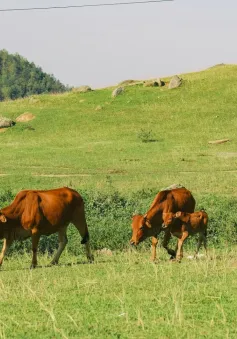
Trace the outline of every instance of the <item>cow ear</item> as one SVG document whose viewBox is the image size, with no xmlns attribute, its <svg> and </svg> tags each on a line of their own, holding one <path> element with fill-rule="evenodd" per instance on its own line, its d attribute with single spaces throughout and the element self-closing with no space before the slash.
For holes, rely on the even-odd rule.
<svg viewBox="0 0 237 339">
<path fill-rule="evenodd" d="M 151 224 L 149 220 L 147 219 L 146 218 L 145 225 L 149 228 L 151 228 Z"/>
<path fill-rule="evenodd" d="M 0 220 L 2 223 L 6 223 L 7 221 L 6 217 L 2 214 L 0 216 Z"/>
</svg>

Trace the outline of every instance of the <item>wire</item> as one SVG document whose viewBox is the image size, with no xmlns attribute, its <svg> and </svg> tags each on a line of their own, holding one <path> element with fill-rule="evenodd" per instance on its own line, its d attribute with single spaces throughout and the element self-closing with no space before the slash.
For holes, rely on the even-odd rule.
<svg viewBox="0 0 237 339">
<path fill-rule="evenodd" d="M 0 9 L 0 12 L 6 12 L 21 11 L 25 11 L 44 10 L 63 9 L 76 8 L 95 7 L 115 6 L 128 5 L 147 4 L 153 3 L 168 2 L 175 1 L 173 0 L 144 0 L 146 1 L 142 1 L 122 2 L 111 3 L 91 4 L 78 5 L 58 6 L 42 7 L 22 8 L 16 8 Z"/>
</svg>

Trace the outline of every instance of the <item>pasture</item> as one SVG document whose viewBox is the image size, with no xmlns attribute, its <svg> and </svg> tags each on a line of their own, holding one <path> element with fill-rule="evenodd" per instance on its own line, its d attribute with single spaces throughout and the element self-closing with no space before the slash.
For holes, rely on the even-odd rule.
<svg viewBox="0 0 237 339">
<path fill-rule="evenodd" d="M 138 254 L 132 252 L 120 253 L 110 257 L 96 256 L 95 264 L 82 264 L 85 257 L 80 257 L 77 265 L 78 258 L 64 255 L 62 262 L 66 264 L 55 267 L 34 269 L 30 271 L 21 261 L 30 262 L 30 257 L 26 255 L 22 258 L 17 257 L 7 261 L 1 273 L 1 309 L 0 334 L 2 338 L 140 338 L 236 338 L 237 269 L 236 250 L 226 250 L 220 251 L 211 250 L 212 260 L 201 259 L 194 261 L 184 259 L 182 264 L 167 262 L 167 255 L 161 252 L 159 264 L 150 263 L 147 257 L 148 253 L 143 251 Z M 41 257 L 39 261 L 43 264 L 48 263 L 49 257 Z"/>
<path fill-rule="evenodd" d="M 86 264 L 79 236 L 73 228 L 69 228 L 69 242 L 58 267 L 46 267 L 57 242 L 56 236 L 41 239 L 40 248 L 42 253 L 39 259 L 40 268 L 30 271 L 30 242 L 15 243 L 0 272 L 1 304 L 0 337 L 5 338 L 135 338 L 236 338 L 236 317 L 237 289 L 236 285 L 237 265 L 236 247 L 237 235 L 237 151 L 236 129 L 237 125 L 237 65 L 226 65 L 212 68 L 202 72 L 182 75 L 184 83 L 179 89 L 149 88 L 141 85 L 127 86 L 121 96 L 111 99 L 112 87 L 82 94 L 75 92 L 70 92 L 58 95 L 43 95 L 19 100 L 0 103 L 0 114 L 14 119 L 24 112 L 33 113 L 37 118 L 27 123 L 20 123 L 0 134 L 0 208 L 7 206 L 20 189 L 46 189 L 64 186 L 69 186 L 79 191 L 85 199 L 87 218 L 96 259 L 94 264 Z M 149 262 L 151 242 L 147 241 L 136 250 L 131 250 L 128 245 L 131 234 L 130 223 L 133 212 L 145 213 L 156 194 L 160 189 L 174 183 L 180 183 L 191 190 L 197 202 L 197 208 L 205 208 L 210 216 L 208 241 L 211 257 L 188 261 L 187 255 L 193 252 L 194 239 L 184 245 L 185 257 L 181 264 L 169 262 L 167 254 L 159 248 L 159 260 L 156 264 Z M 214 145 L 208 141 L 226 138 L 231 140 L 226 143 Z M 97 251 L 105 247 L 112 250 L 113 256 L 107 256 Z"/>
</svg>

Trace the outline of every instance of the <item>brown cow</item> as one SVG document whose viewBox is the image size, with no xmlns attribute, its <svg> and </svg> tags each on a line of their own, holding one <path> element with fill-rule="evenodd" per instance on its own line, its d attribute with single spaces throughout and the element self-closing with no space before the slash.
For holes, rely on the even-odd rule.
<svg viewBox="0 0 237 339">
<path fill-rule="evenodd" d="M 194 235 L 199 233 L 199 239 L 197 244 L 197 248 L 195 254 L 195 258 L 198 253 L 202 243 L 204 243 L 204 247 L 207 255 L 207 249 L 206 242 L 208 217 L 207 213 L 203 210 L 196 212 L 192 213 L 188 213 L 179 211 L 175 213 L 170 212 L 166 213 L 163 213 L 163 223 L 162 227 L 169 230 L 170 233 L 178 238 L 179 238 L 177 246 L 177 250 L 176 259 L 177 261 L 181 261 L 183 254 L 183 244 L 186 238 L 190 235 Z M 181 227 L 176 225 L 175 224 L 175 220 L 179 219 L 182 223 Z"/>
<path fill-rule="evenodd" d="M 151 260 L 156 260 L 156 249 L 158 241 L 158 236 L 162 230 L 162 225 L 163 221 L 162 216 L 163 212 L 176 212 L 178 211 L 193 212 L 195 207 L 195 200 L 192 195 L 190 191 L 185 188 L 176 188 L 178 189 L 165 190 L 158 193 L 155 198 L 150 208 L 145 215 L 137 215 L 133 217 L 132 222 L 132 227 L 133 233 L 130 242 L 131 245 L 137 245 L 148 237 L 152 237 L 152 255 Z M 168 230 L 164 230 L 165 234 L 163 242 L 163 246 L 172 257 L 175 257 L 176 252 L 168 247 L 168 243 L 170 239 L 171 235 Z"/>
<path fill-rule="evenodd" d="M 73 223 L 78 230 L 82 238 L 81 244 L 85 244 L 87 258 L 93 262 L 93 257 L 91 253 L 89 242 L 89 235 L 85 217 L 84 204 L 83 200 L 79 193 L 72 189 L 65 187 L 51 190 L 24 190 L 19 192 L 12 203 L 8 206 L 0 210 L 0 239 L 4 239 L 4 243 L 2 251 L 0 255 L 0 265 L 2 264 L 5 253 L 14 240 L 23 240 L 29 237 L 32 237 L 32 250 L 33 254 L 31 267 L 34 268 L 37 264 L 37 248 L 41 235 L 49 235 L 58 232 L 59 247 L 51 263 L 52 264 L 57 264 L 62 253 L 67 243 L 67 236 L 66 234 L 69 223 Z"/>
</svg>

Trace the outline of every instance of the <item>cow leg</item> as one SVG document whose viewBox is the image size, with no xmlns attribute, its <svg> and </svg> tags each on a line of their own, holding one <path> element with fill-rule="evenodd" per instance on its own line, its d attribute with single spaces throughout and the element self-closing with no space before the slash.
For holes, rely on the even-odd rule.
<svg viewBox="0 0 237 339">
<path fill-rule="evenodd" d="M 32 258 L 32 263 L 30 268 L 35 268 L 37 265 L 37 253 L 38 245 L 40 237 L 40 234 L 36 231 L 35 233 L 34 230 L 32 230 L 32 255 L 33 253 Z"/>
<path fill-rule="evenodd" d="M 85 217 L 84 206 L 80 206 L 74 211 L 72 222 L 78 230 L 82 238 L 81 243 L 85 245 L 85 249 L 87 258 L 89 261 L 89 262 L 93 262 L 94 261 L 94 257 L 92 253 L 91 252 L 89 240 L 89 234 L 87 225 Z"/>
<path fill-rule="evenodd" d="M 156 252 L 158 241 L 158 240 L 157 236 L 153 236 L 152 239 L 152 250 L 151 261 L 155 261 L 156 257 Z"/>
<path fill-rule="evenodd" d="M 176 251 L 173 250 L 168 247 L 168 244 L 171 237 L 171 235 L 170 231 L 166 231 L 164 237 L 162 244 L 162 245 L 167 251 L 169 255 L 170 253 L 171 257 L 170 259 L 174 259 L 176 255 Z"/>
<path fill-rule="evenodd" d="M 201 248 L 201 246 L 203 242 L 206 254 L 207 256 L 207 242 L 206 237 L 202 232 L 201 234 L 200 232 L 199 237 L 196 250 L 194 257 L 196 258 L 199 252 L 200 246 Z"/>
<path fill-rule="evenodd" d="M 68 242 L 67 236 L 66 231 L 67 233 L 67 228 L 63 228 L 58 231 L 58 236 L 59 244 L 58 249 L 54 257 L 51 262 L 52 265 L 58 264 L 59 259 Z"/>
<path fill-rule="evenodd" d="M 203 233 L 203 241 L 206 254 L 206 256 L 208 256 L 207 245 L 207 234 L 206 231 L 204 235 Z"/>
<path fill-rule="evenodd" d="M 178 241 L 178 247 L 176 256 L 176 260 L 179 262 L 181 262 L 181 260 L 183 256 L 183 244 L 185 240 L 188 236 L 189 235 L 188 231 L 184 231 L 182 234 L 181 238 Z"/>
<path fill-rule="evenodd" d="M 11 245 L 13 241 L 13 239 L 5 238 L 7 239 L 4 239 L 3 247 L 0 255 L 0 266 L 2 265 L 4 257 L 7 251 Z"/>
</svg>

